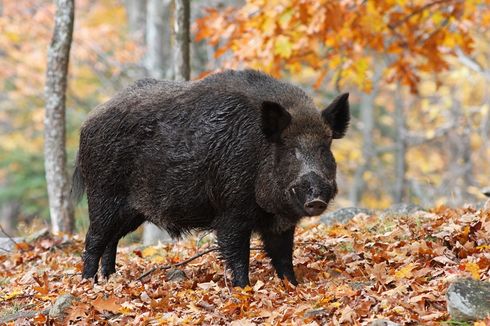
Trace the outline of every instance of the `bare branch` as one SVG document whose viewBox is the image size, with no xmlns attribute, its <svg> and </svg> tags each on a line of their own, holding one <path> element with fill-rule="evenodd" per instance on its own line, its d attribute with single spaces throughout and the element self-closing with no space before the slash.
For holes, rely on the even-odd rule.
<svg viewBox="0 0 490 326">
<path fill-rule="evenodd" d="M 7 238 L 11 241 L 12 241 L 13 244 L 17 246 L 17 242 L 14 240 L 12 236 L 7 233 L 1 225 L 0 226 L 0 231 L 7 236 Z"/>
<path fill-rule="evenodd" d="M 485 69 L 479 62 L 463 53 L 463 51 L 459 48 L 457 48 L 456 51 L 457 56 L 459 61 L 464 65 L 474 71 L 480 74 L 486 79 L 490 82 L 490 71 L 489 69 Z"/>
<path fill-rule="evenodd" d="M 398 27 L 409 20 L 411 18 L 417 15 L 422 13 L 426 10 L 435 5 L 441 4 L 446 2 L 450 2 L 454 0 L 438 0 L 436 1 L 430 2 L 413 11 L 409 14 L 403 18 L 396 22 L 391 24 L 387 24 L 390 29 L 394 29 Z"/>
</svg>

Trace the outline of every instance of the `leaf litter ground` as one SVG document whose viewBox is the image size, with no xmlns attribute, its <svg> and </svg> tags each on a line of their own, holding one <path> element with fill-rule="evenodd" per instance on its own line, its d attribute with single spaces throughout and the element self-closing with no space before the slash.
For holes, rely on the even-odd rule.
<svg viewBox="0 0 490 326">
<path fill-rule="evenodd" d="M 201 324 L 224 325 L 269 325 L 368 324 L 373 320 L 383 318 L 402 324 L 439 324 L 450 319 L 446 309 L 445 293 L 451 282 L 460 277 L 469 277 L 490 282 L 490 210 L 482 211 L 470 207 L 455 209 L 441 207 L 428 212 L 419 212 L 410 216 L 379 217 L 359 215 L 345 225 L 328 226 L 309 220 L 297 229 L 294 262 L 300 285 L 296 287 L 275 277 L 270 262 L 261 250 L 252 250 L 250 272 L 251 286 L 244 289 L 231 288 L 229 277 L 215 252 L 208 253 L 178 268 L 187 276 L 177 280 L 167 271 L 159 269 L 139 280 L 142 274 L 154 267 L 176 263 L 214 246 L 211 235 L 203 239 L 196 236 L 175 243 L 149 247 L 119 247 L 117 259 L 117 273 L 107 281 L 101 280 L 98 285 L 81 278 L 83 242 L 79 237 L 67 238 L 45 237 L 31 244 L 18 244 L 15 253 L 0 252 L 0 317 L 22 310 L 40 311 L 33 317 L 16 321 L 28 324 L 145 324 L 192 325 Z M 41 312 L 51 306 L 60 295 L 69 293 L 76 298 L 63 321 L 51 319 Z M 252 247 L 260 247 L 260 241 L 253 239 Z"/>
</svg>

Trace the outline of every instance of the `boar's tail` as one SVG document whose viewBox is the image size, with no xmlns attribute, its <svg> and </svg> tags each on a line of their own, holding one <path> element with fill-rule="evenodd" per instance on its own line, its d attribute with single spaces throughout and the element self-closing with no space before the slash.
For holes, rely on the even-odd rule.
<svg viewBox="0 0 490 326">
<path fill-rule="evenodd" d="M 79 157 L 77 153 L 76 163 L 75 161 L 75 167 L 72 179 L 72 185 L 70 193 L 70 199 L 72 203 L 77 204 L 81 199 L 84 193 L 85 189 L 85 182 L 80 170 L 79 161 Z"/>
</svg>

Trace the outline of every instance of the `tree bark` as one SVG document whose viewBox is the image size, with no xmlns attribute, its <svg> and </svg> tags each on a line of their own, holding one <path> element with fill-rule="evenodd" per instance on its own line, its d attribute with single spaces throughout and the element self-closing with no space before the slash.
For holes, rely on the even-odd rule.
<svg viewBox="0 0 490 326">
<path fill-rule="evenodd" d="M 146 43 L 147 51 L 145 61 L 145 65 L 147 76 L 159 79 L 166 78 L 171 79 L 173 72 L 170 68 L 172 60 L 171 33 L 171 27 L 169 23 L 171 16 L 171 8 L 172 0 L 148 0 L 147 6 L 146 33 Z M 168 233 L 162 230 L 152 223 L 144 223 L 143 244 L 148 245 L 157 243 L 158 241 L 167 242 L 172 241 Z"/>
<path fill-rule="evenodd" d="M 57 9 L 55 16 L 55 26 L 50 46 L 48 52 L 48 59 L 45 92 L 45 99 L 46 103 L 44 124 L 45 128 L 45 142 L 44 147 L 46 176 L 51 220 L 53 233 L 65 232 L 69 233 L 73 232 L 74 224 L 73 208 L 69 199 L 69 181 L 66 170 L 66 157 L 65 144 L 66 140 L 65 129 L 65 105 L 68 67 L 74 20 L 74 0 L 56 0 Z"/>
<path fill-rule="evenodd" d="M 157 79 L 168 78 L 172 78 L 172 73 L 168 73 L 170 66 L 171 68 L 172 54 L 170 45 L 171 33 L 170 26 L 166 25 L 170 19 L 171 0 L 148 0 L 147 7 L 146 32 L 146 38 L 147 50 L 145 63 L 145 67 L 149 76 Z"/>
<path fill-rule="evenodd" d="M 175 42 L 174 47 L 174 58 L 175 76 L 175 80 L 190 80 L 190 4 L 189 0 L 175 0 L 175 9 L 174 32 L 174 38 Z"/>
<path fill-rule="evenodd" d="M 407 146 L 406 137 L 406 129 L 405 103 L 401 85 L 398 85 L 394 95 L 395 103 L 395 125 L 396 129 L 395 140 L 395 180 L 393 192 L 393 203 L 400 203 L 405 200 L 407 187 L 406 172 L 407 168 L 406 157 Z"/>
<path fill-rule="evenodd" d="M 374 119 L 374 102 L 379 92 L 379 83 L 383 70 L 383 66 L 380 62 L 375 63 L 373 79 L 373 88 L 371 93 L 361 93 L 360 110 L 360 116 L 362 124 L 361 129 L 363 137 L 362 153 L 363 161 L 356 170 L 354 177 L 353 185 L 350 192 L 349 198 L 353 206 L 358 206 L 362 198 L 365 188 L 364 174 L 367 171 L 371 164 L 372 158 L 376 155 L 373 141 Z"/>
<path fill-rule="evenodd" d="M 145 45 L 145 29 L 147 9 L 147 0 L 125 0 L 124 2 L 126 9 L 128 21 L 129 30 L 135 40 L 139 40 L 140 45 Z"/>
<path fill-rule="evenodd" d="M 0 206 L 0 224 L 3 228 L 8 234 L 12 235 L 16 229 L 17 220 L 20 213 L 21 207 L 20 203 L 15 200 L 11 200 L 4 203 Z M 5 235 L 0 235 L 1 237 Z"/>
<path fill-rule="evenodd" d="M 476 183 L 473 178 L 473 164 L 471 156 L 471 129 L 467 119 L 462 110 L 462 106 L 457 95 L 459 90 L 453 88 L 452 95 L 452 105 L 449 112 L 457 127 L 448 134 L 448 142 L 449 163 L 448 172 L 446 175 L 446 181 L 441 188 L 444 192 L 449 189 L 451 196 L 452 205 L 459 206 L 463 204 L 472 197 L 468 192 L 469 187 Z"/>
</svg>

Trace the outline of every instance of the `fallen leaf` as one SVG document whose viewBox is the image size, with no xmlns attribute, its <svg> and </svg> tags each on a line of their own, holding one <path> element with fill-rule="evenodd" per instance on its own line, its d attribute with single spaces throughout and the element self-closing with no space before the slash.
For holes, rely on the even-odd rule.
<svg viewBox="0 0 490 326">
<path fill-rule="evenodd" d="M 98 296 L 92 303 L 93 307 L 100 312 L 102 312 L 105 310 L 113 313 L 117 313 L 121 307 L 121 305 L 117 302 L 118 300 L 116 297 L 112 296 L 106 299 L 103 298 L 103 296 Z"/>
</svg>

